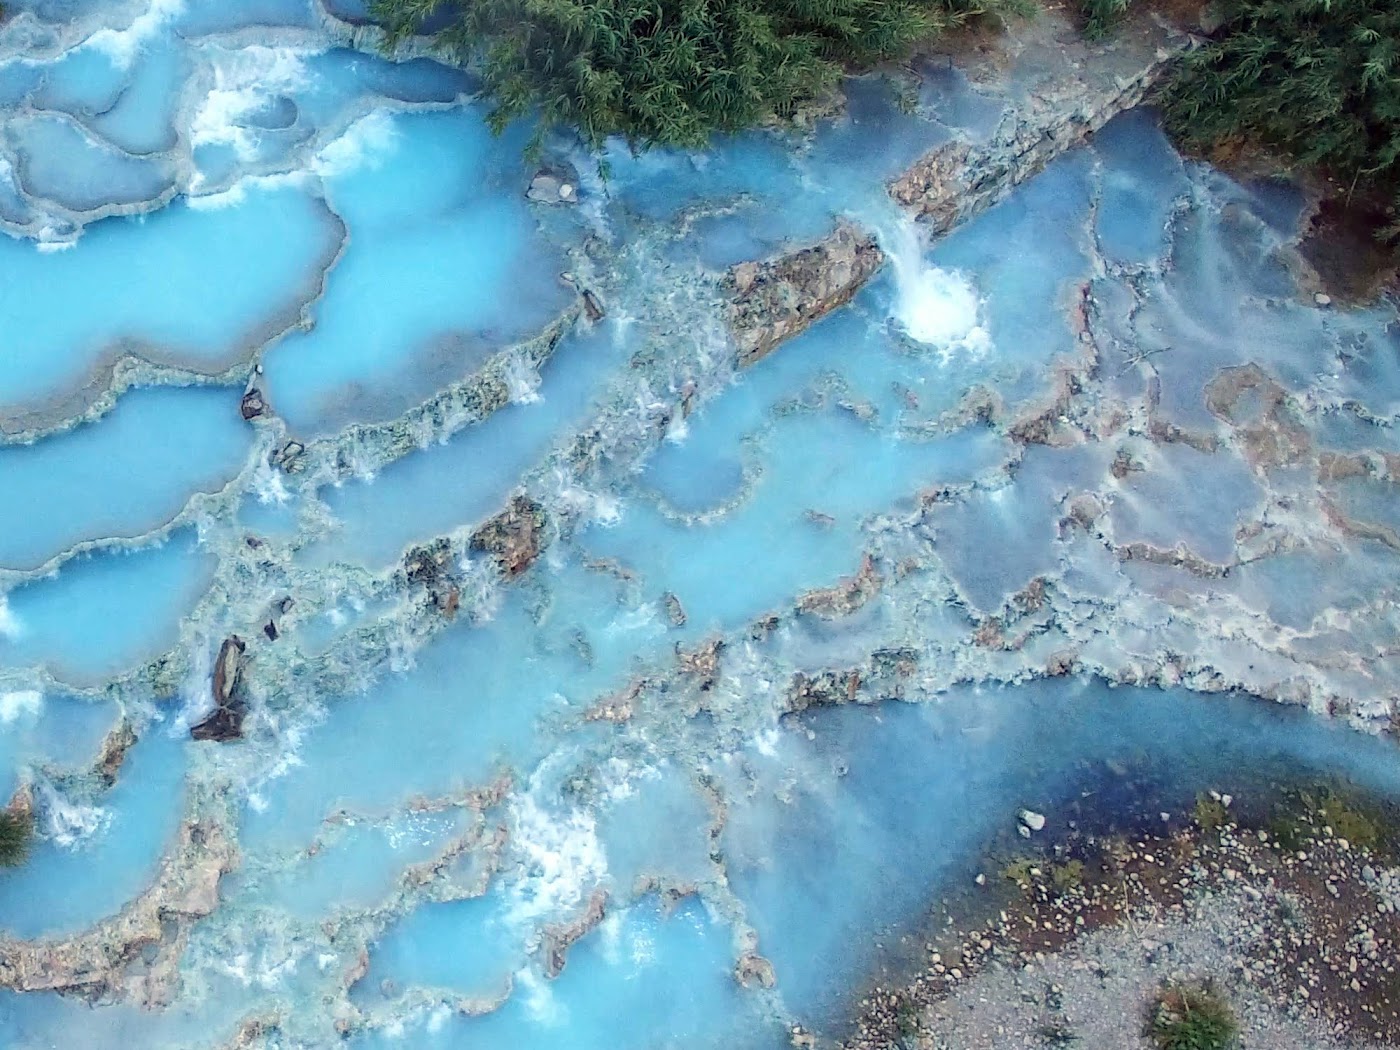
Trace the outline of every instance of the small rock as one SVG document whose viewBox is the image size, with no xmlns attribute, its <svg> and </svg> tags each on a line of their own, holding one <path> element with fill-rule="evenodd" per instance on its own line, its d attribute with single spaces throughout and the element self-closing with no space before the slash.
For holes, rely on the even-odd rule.
<svg viewBox="0 0 1400 1050">
<path fill-rule="evenodd" d="M 1044 829 L 1046 822 L 1046 817 L 1042 814 L 1024 808 L 1018 815 L 1019 824 L 1029 832 L 1038 832 Z"/>
<path fill-rule="evenodd" d="M 240 405 L 240 411 L 243 419 L 247 421 L 264 416 L 267 412 L 267 404 L 261 392 L 255 387 L 250 389 L 243 395 Z"/>
<path fill-rule="evenodd" d="M 605 318 L 606 312 L 598 296 L 590 289 L 584 289 L 581 294 L 585 312 L 590 322 L 596 323 Z"/>
<path fill-rule="evenodd" d="M 578 174 L 572 167 L 560 165 L 540 169 L 533 177 L 526 191 L 527 198 L 538 203 L 551 204 L 576 204 L 578 199 Z"/>
<path fill-rule="evenodd" d="M 1319 292 L 1314 295 L 1314 302 L 1319 306 L 1327 306 L 1331 304 L 1331 300 L 1330 296 L 1323 292 Z"/>
<path fill-rule="evenodd" d="M 305 451 L 305 446 L 297 440 L 288 440 L 280 449 L 275 451 L 271 457 L 271 465 L 279 467 L 285 471 L 291 472 L 295 470 L 297 461 Z"/>
<path fill-rule="evenodd" d="M 683 627 L 687 622 L 687 615 L 678 597 L 673 593 L 668 591 L 663 594 L 663 602 L 667 617 L 673 627 Z"/>
</svg>

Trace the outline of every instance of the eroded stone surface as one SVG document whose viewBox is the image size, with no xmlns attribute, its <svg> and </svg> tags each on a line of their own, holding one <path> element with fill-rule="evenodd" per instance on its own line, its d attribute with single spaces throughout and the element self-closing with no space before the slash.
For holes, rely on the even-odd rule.
<svg viewBox="0 0 1400 1050">
<path fill-rule="evenodd" d="M 770 261 L 741 263 L 729 272 L 726 285 L 731 292 L 730 323 L 737 346 L 737 363 L 747 367 L 773 350 L 781 342 L 801 332 L 815 320 L 847 302 L 884 262 L 884 254 L 870 235 L 843 221 L 832 236 L 814 245 Z"/>
<path fill-rule="evenodd" d="M 129 997 L 150 1007 L 166 1006 L 176 994 L 179 978 L 175 968 L 193 922 L 218 907 L 220 878 L 235 866 L 239 853 L 218 820 L 194 818 L 183 823 L 152 887 L 115 917 L 73 937 L 54 940 L 22 941 L 0 940 L 0 984 L 19 991 L 58 991 L 75 993 L 92 1000 Z M 154 954 L 151 962 L 143 954 L 148 947 Z"/>
</svg>

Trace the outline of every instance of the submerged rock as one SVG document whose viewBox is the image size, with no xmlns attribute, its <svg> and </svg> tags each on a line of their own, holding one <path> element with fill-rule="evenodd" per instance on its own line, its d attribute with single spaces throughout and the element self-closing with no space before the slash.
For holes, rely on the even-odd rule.
<svg viewBox="0 0 1400 1050">
<path fill-rule="evenodd" d="M 1281 385 L 1255 363 L 1223 368 L 1207 384 L 1205 395 L 1206 406 L 1212 414 L 1233 428 L 1247 460 L 1258 470 L 1265 471 L 1291 465 L 1308 456 L 1312 450 L 1311 436 L 1302 421 L 1296 405 Z"/>
<path fill-rule="evenodd" d="M 687 622 L 687 615 L 681 601 L 674 593 L 668 591 L 663 594 L 663 604 L 668 620 L 673 627 L 683 627 Z"/>
<path fill-rule="evenodd" d="M 735 979 L 745 987 L 760 986 L 764 988 L 773 988 L 776 984 L 776 974 L 772 963 L 764 957 L 752 952 L 744 954 L 738 961 L 735 968 Z"/>
<path fill-rule="evenodd" d="M 677 645 L 676 651 L 677 663 L 682 673 L 697 680 L 699 691 L 706 692 L 713 688 L 718 679 L 720 671 L 720 659 L 726 645 L 723 638 L 716 637 L 709 640 L 694 650 L 683 650 Z"/>
<path fill-rule="evenodd" d="M 433 604 L 444 617 L 449 620 L 455 619 L 457 613 L 460 607 L 461 593 L 459 586 L 455 584 L 450 584 L 445 591 L 434 591 L 431 596 Z"/>
<path fill-rule="evenodd" d="M 831 706 L 855 701 L 859 693 L 863 675 L 858 668 L 844 671 L 824 671 L 810 675 L 799 671 L 793 675 L 786 695 L 787 711 L 791 713 L 799 713 L 813 707 Z"/>
<path fill-rule="evenodd" d="M 296 471 L 299 466 L 299 461 L 305 452 L 305 447 L 301 442 L 294 440 L 288 440 L 281 448 L 273 452 L 270 458 L 271 465 L 280 468 L 289 473 Z"/>
<path fill-rule="evenodd" d="M 412 548 L 404 555 L 404 569 L 408 583 L 429 585 L 449 575 L 452 562 L 452 550 L 450 542 L 445 539 L 440 539 L 430 544 Z"/>
</svg>

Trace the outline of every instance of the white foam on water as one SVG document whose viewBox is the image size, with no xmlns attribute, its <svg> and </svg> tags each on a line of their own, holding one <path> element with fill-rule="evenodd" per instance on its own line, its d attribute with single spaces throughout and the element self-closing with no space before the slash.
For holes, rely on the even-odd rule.
<svg viewBox="0 0 1400 1050">
<path fill-rule="evenodd" d="M 560 467 L 555 467 L 552 474 L 555 488 L 555 500 L 562 509 L 583 521 L 590 521 L 606 527 L 616 525 L 622 520 L 623 508 L 621 500 L 613 494 L 595 491 L 578 483 L 571 473 Z"/>
<path fill-rule="evenodd" d="M 892 262 L 896 287 L 896 300 L 892 311 L 895 321 L 911 339 L 937 349 L 948 359 L 957 354 L 981 356 L 992 348 L 991 337 L 981 321 L 982 304 L 976 289 L 965 275 L 931 265 L 925 258 L 921 237 L 912 220 L 904 220 L 880 238 Z"/>
<path fill-rule="evenodd" d="M 75 849 L 105 830 L 111 820 L 111 813 L 101 806 L 69 800 L 51 782 L 42 779 L 35 785 L 43 837 L 64 849 Z"/>
<path fill-rule="evenodd" d="M 286 503 L 290 496 L 283 480 L 283 472 L 270 466 L 264 461 L 260 461 L 251 481 L 252 490 L 261 504 L 270 504 L 281 505 Z"/>
<path fill-rule="evenodd" d="M 16 614 L 10 609 L 6 596 L 0 594 L 0 639 L 9 640 L 16 640 L 24 634 L 24 627 Z"/>
<path fill-rule="evenodd" d="M 541 383 L 541 376 L 538 369 L 534 367 L 519 354 L 513 354 L 506 361 L 503 371 L 503 379 L 506 385 L 510 402 L 517 405 L 536 404 L 542 400 L 539 390 Z"/>
<path fill-rule="evenodd" d="M 42 711 L 44 704 L 44 694 L 38 690 L 17 690 L 13 691 L 0 692 L 0 724 L 9 725 L 23 717 L 37 718 Z M 3 617 L 4 607 L 0 604 L 0 617 Z M 4 622 L 0 619 L 0 629 Z"/>
<path fill-rule="evenodd" d="M 504 596 L 500 583 L 500 576 L 486 558 L 472 559 L 468 557 L 460 560 L 459 568 L 463 576 L 459 584 L 463 606 L 468 610 L 473 622 L 482 623 L 491 621 L 500 609 Z"/>
<path fill-rule="evenodd" d="M 232 147 L 241 160 L 249 161 L 256 158 L 259 128 L 245 126 L 245 118 L 277 97 L 288 95 L 307 86 L 310 80 L 304 60 L 307 53 L 293 48 L 254 45 L 232 50 L 217 48 L 208 49 L 214 82 L 195 112 L 190 125 L 191 146 L 225 145 Z"/>
<path fill-rule="evenodd" d="M 551 1027 L 561 1026 L 567 1019 L 567 1011 L 556 999 L 549 983 L 543 980 L 532 970 L 525 968 L 515 974 L 515 987 L 519 989 L 528 1013 L 536 1023 Z"/>
<path fill-rule="evenodd" d="M 777 726 L 771 726 L 757 733 L 753 739 L 754 746 L 758 753 L 766 757 L 771 758 L 777 755 L 782 736 L 781 732 Z"/>
<path fill-rule="evenodd" d="M 312 162 L 312 172 L 324 178 L 340 176 L 361 168 L 376 166 L 396 145 L 400 134 L 390 113 L 377 110 L 352 123 L 341 135 L 322 148 Z"/>
<path fill-rule="evenodd" d="M 671 420 L 667 427 L 664 439 L 669 443 L 677 445 L 683 444 L 689 434 L 688 422 L 683 415 L 677 414 Z"/>
<path fill-rule="evenodd" d="M 453 1010 L 443 1005 L 439 1005 L 430 1012 L 425 1025 L 427 1032 L 431 1034 L 439 1032 L 444 1028 L 453 1015 Z"/>
<path fill-rule="evenodd" d="M 186 0 L 151 0 L 150 6 L 125 29 L 104 28 L 94 33 L 82 45 L 105 53 L 117 68 L 125 69 L 130 66 L 148 40 L 162 31 L 168 23 L 180 15 L 185 10 Z"/>
<path fill-rule="evenodd" d="M 636 795 L 638 783 L 659 780 L 662 775 L 661 769 L 653 764 L 640 765 L 614 755 L 601 764 L 598 771 L 600 775 L 600 787 L 610 802 L 620 801 Z"/>
<path fill-rule="evenodd" d="M 203 179 L 197 172 L 186 187 L 186 204 L 190 209 L 200 211 L 213 211 L 240 206 L 244 203 L 250 190 L 271 191 L 290 186 L 301 187 L 307 179 L 304 173 L 293 172 L 280 174 L 248 176 L 243 177 L 224 189 L 205 193 L 199 191 Z"/>
<path fill-rule="evenodd" d="M 518 868 L 516 876 L 507 884 L 508 918 L 513 924 L 532 928 L 540 922 L 559 918 L 577 910 L 584 900 L 585 893 L 606 880 L 608 873 L 606 854 L 598 834 L 594 814 L 575 807 L 561 813 L 552 813 L 542 807 L 531 790 L 513 798 L 510 808 L 511 841 Z"/>
<path fill-rule="evenodd" d="M 610 637 L 639 633 L 645 636 L 658 637 L 666 633 L 667 628 L 660 618 L 656 605 L 650 602 L 639 606 L 622 610 L 609 621 L 603 628 L 604 633 Z"/>
<path fill-rule="evenodd" d="M 630 955 L 630 960 L 634 967 L 639 969 L 654 962 L 656 951 L 655 938 L 648 933 L 636 930 L 629 939 Z"/>
<path fill-rule="evenodd" d="M 180 704 L 167 730 L 169 735 L 177 737 L 185 735 L 190 726 L 202 719 L 213 707 L 212 686 L 214 654 L 208 644 L 196 644 L 189 669 L 179 689 Z"/>
<path fill-rule="evenodd" d="M 626 964 L 633 970 L 640 970 L 654 961 L 656 949 L 655 939 L 649 931 L 630 926 L 626 921 L 632 909 L 610 912 L 599 927 L 597 933 L 603 959 L 610 965 L 615 966 Z"/>
</svg>

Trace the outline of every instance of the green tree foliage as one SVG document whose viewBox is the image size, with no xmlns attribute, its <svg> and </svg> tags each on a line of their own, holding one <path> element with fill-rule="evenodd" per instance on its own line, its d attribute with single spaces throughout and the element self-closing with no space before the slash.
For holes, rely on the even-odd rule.
<svg viewBox="0 0 1400 1050">
<path fill-rule="evenodd" d="M 634 146 L 702 147 L 714 131 L 737 131 L 783 115 L 834 86 L 846 67 L 906 56 L 915 44 L 979 15 L 1020 8 L 1026 0 L 457 0 L 374 0 L 373 11 L 387 28 L 390 47 L 433 24 L 440 49 L 453 60 L 479 69 L 495 107 L 490 118 L 497 131 L 515 117 L 537 110 L 543 129 L 562 125 L 576 128 L 585 142 L 596 148 L 610 135 L 622 135 Z"/>
<path fill-rule="evenodd" d="M 32 818 L 26 813 L 18 813 L 12 810 L 0 809 L 0 867 L 8 867 L 18 865 L 27 857 L 33 832 Z"/>
<path fill-rule="evenodd" d="M 1395 0 L 1224 0 L 1225 22 L 1213 41 L 1187 57 L 1168 98 L 1167 115 L 1176 133 L 1189 143 L 1208 144 L 1233 139 L 1253 140 L 1280 150 L 1306 164 L 1319 166 L 1350 186 L 1396 194 L 1400 205 L 1400 3 Z M 1392 226 L 1388 235 L 1400 234 L 1400 226 Z"/>
</svg>

